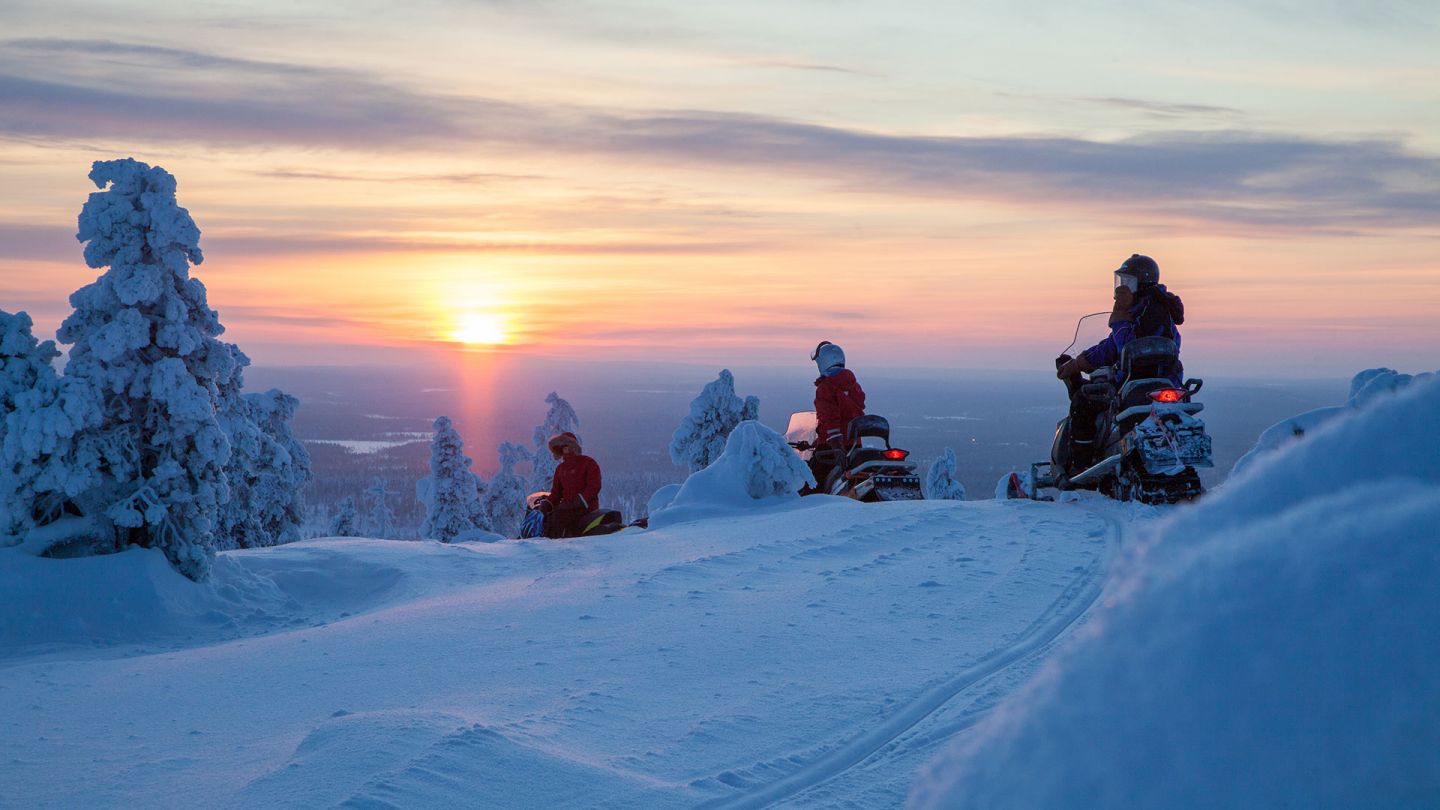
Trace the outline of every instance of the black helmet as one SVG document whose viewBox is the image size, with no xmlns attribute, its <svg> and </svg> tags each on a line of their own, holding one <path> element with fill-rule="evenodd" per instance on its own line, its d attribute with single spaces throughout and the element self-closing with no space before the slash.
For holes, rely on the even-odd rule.
<svg viewBox="0 0 1440 810">
<path fill-rule="evenodd" d="M 1139 288 L 1144 288 L 1159 283 L 1159 268 L 1157 262 L 1148 256 L 1137 254 L 1133 254 L 1114 272 L 1118 275 L 1130 276 L 1137 280 Z"/>
</svg>

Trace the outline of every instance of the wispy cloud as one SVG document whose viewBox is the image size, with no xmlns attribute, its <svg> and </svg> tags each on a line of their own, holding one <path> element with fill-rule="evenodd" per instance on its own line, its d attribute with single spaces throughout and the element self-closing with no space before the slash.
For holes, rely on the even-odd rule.
<svg viewBox="0 0 1440 810">
<path fill-rule="evenodd" d="M 597 241 L 504 241 L 467 239 L 458 235 L 452 239 L 422 239 L 329 233 L 298 235 L 266 232 L 203 234 L 200 243 L 211 263 L 240 257 L 396 253 L 422 253 L 590 256 L 617 255 L 723 255 L 758 251 L 772 246 L 764 242 L 679 239 L 665 239 Z M 0 222 L 0 259 L 77 262 L 82 254 L 73 229 Z"/>
<path fill-rule="evenodd" d="M 331 172 L 317 170 L 280 168 L 269 170 L 259 170 L 251 172 L 257 176 L 284 179 L 314 180 L 331 182 L 428 184 L 491 185 L 500 183 L 543 180 L 545 176 L 532 174 L 489 173 L 475 172 L 417 174 L 395 174 Z"/>
<path fill-rule="evenodd" d="M 1440 222 L 1440 158 L 1412 152 L 1396 140 L 1343 140 L 1293 134 L 1179 131 L 1108 141 L 1071 137 L 921 136 L 829 126 L 764 116 L 689 110 L 636 113 L 581 107 L 540 106 L 496 99 L 440 97 L 413 90 L 355 71 L 239 59 L 174 49 L 99 41 L 11 40 L 0 53 L 0 133 L 98 139 L 104 137 L 244 145 L 316 145 L 363 150 L 452 151 L 460 146 L 603 155 L 662 165 L 708 165 L 811 178 L 855 192 L 1103 206 L 1141 220 L 1181 218 L 1267 228 L 1368 228 L 1430 226 Z M 1227 108 L 1098 97 L 1087 101 L 1174 114 L 1225 113 Z M 118 67 L 145 72 L 144 81 L 97 80 Z M 485 176 L 451 175 L 454 183 Z"/>
<path fill-rule="evenodd" d="M 1221 106 L 1198 104 L 1172 103 L 1120 97 L 1083 97 L 1075 100 L 1082 103 L 1141 112 L 1158 117 L 1174 118 L 1200 116 L 1238 118 L 1244 114 L 1239 109 Z"/>
</svg>

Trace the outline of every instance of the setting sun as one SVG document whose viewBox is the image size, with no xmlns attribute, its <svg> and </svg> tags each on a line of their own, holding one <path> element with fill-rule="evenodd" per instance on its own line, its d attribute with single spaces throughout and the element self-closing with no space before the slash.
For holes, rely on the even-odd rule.
<svg viewBox="0 0 1440 810">
<path fill-rule="evenodd" d="M 508 338 L 503 320 L 498 315 L 491 313 L 467 313 L 459 319 L 457 328 L 451 332 L 450 337 L 454 341 L 470 345 L 494 345 L 506 343 Z"/>
</svg>

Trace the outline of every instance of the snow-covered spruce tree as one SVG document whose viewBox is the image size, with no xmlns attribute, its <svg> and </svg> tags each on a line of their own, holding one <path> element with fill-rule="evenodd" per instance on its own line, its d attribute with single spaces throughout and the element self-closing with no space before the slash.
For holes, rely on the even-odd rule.
<svg viewBox="0 0 1440 810">
<path fill-rule="evenodd" d="M 929 500 L 966 500 L 966 489 L 957 477 L 958 462 L 955 451 L 948 446 L 929 468 L 926 478 L 924 490 L 925 498 Z"/>
<path fill-rule="evenodd" d="M 375 477 L 372 486 L 365 492 L 371 497 L 372 507 L 370 515 L 371 536 L 381 539 L 389 539 L 394 532 L 394 525 L 395 515 L 388 505 L 388 498 L 396 493 L 388 489 L 388 483 L 383 477 Z"/>
<path fill-rule="evenodd" d="M 347 496 L 338 504 L 337 511 L 330 523 L 328 529 L 328 536 L 341 537 L 351 537 L 360 536 L 359 520 L 354 496 Z"/>
<path fill-rule="evenodd" d="M 477 529 L 490 529 L 481 507 L 479 478 L 471 471 L 472 460 L 464 454 L 463 441 L 448 417 L 442 416 L 434 421 L 435 435 L 432 441 L 430 464 L 430 476 L 417 482 L 417 494 L 426 507 L 426 517 L 421 529 L 421 537 L 450 543 L 460 533 Z"/>
<path fill-rule="evenodd" d="M 745 397 L 741 415 L 741 421 L 759 421 L 759 413 L 760 401 L 758 396 L 750 395 Z"/>
<path fill-rule="evenodd" d="M 290 425 L 300 401 L 276 388 L 268 391 L 244 395 L 247 412 L 261 435 L 261 454 L 256 468 L 246 470 L 250 508 L 257 518 L 261 532 L 257 545 L 277 545 L 299 540 L 305 520 L 304 488 L 313 478 L 308 450 L 294 437 Z M 230 475 L 233 481 L 238 472 L 232 463 Z"/>
<path fill-rule="evenodd" d="M 160 168 L 128 159 L 95 162 L 89 177 L 102 191 L 91 194 L 79 217 L 79 233 L 88 267 L 108 269 L 95 281 L 71 295 L 73 310 L 56 335 L 71 348 L 64 375 L 79 399 L 95 403 L 87 425 L 72 436 L 71 492 L 77 480 L 84 485 L 70 500 L 88 524 L 85 533 L 99 549 L 133 545 L 160 548 L 178 571 L 197 581 L 208 575 L 220 510 L 229 498 L 225 470 L 231 445 L 217 419 L 219 388 L 235 374 L 235 358 L 217 338 L 223 331 L 216 312 L 208 307 L 204 285 L 190 275 L 190 263 L 200 264 L 199 231 L 187 211 L 176 204 L 174 177 Z"/>
<path fill-rule="evenodd" d="M 59 381 L 52 364 L 59 353 L 52 341 L 38 342 L 32 334 L 33 323 L 27 312 L 11 313 L 0 311 L 0 546 L 17 544 L 36 523 L 36 482 L 42 471 L 36 463 L 43 456 L 38 445 L 26 445 L 27 434 L 40 435 L 41 431 L 31 431 L 26 423 L 34 418 L 38 411 L 51 405 L 58 396 Z"/>
<path fill-rule="evenodd" d="M 733 374 L 727 369 L 721 371 L 717 379 L 707 384 L 691 403 L 690 412 L 682 421 L 673 434 L 669 449 L 672 461 L 694 473 L 708 466 L 723 453 L 728 435 L 746 416 L 747 410 L 752 410 L 758 416 L 759 398 L 750 397 L 743 401 L 735 394 Z"/>
<path fill-rule="evenodd" d="M 491 530 L 507 537 L 517 537 L 526 511 L 525 499 L 532 491 L 523 477 L 515 472 L 516 465 L 531 459 L 531 455 L 525 447 L 504 441 L 498 448 L 500 468 L 487 487 L 482 498 L 482 508 Z M 551 483 L 548 479 L 542 489 L 548 490 Z M 548 449 L 544 455 L 549 457 Z"/>
<path fill-rule="evenodd" d="M 556 392 L 551 392 L 545 400 L 549 408 L 543 423 L 535 428 L 532 439 L 534 448 L 532 456 L 532 472 L 530 480 L 530 491 L 546 491 L 550 489 L 557 463 L 548 450 L 548 440 L 559 433 L 569 432 L 579 437 L 577 431 L 580 423 L 575 411 L 567 400 L 560 398 Z"/>
</svg>

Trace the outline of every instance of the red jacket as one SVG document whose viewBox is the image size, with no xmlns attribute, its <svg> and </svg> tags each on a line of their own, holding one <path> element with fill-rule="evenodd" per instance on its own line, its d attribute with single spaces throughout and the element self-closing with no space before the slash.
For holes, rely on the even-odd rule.
<svg viewBox="0 0 1440 810">
<path fill-rule="evenodd" d="M 594 459 L 588 456 L 566 453 L 556 470 L 552 480 L 550 500 L 558 506 L 577 496 L 587 511 L 599 509 L 599 495 L 602 484 L 600 467 Z"/>
<path fill-rule="evenodd" d="M 843 443 L 851 419 L 865 414 L 865 395 L 854 374 L 847 369 L 842 368 L 837 373 L 823 375 L 816 380 L 815 409 L 817 420 L 817 442 L 822 443 L 837 441 Z"/>
</svg>

